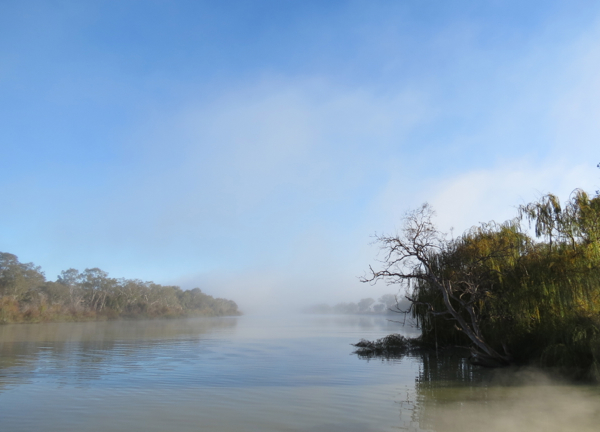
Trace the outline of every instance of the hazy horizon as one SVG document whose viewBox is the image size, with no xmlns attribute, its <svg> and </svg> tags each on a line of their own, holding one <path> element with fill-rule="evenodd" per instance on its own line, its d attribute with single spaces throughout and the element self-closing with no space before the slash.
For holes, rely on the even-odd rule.
<svg viewBox="0 0 600 432">
<path fill-rule="evenodd" d="M 0 160 L 0 184 L 5 210 L 0 217 L 0 250 L 41 266 L 50 280 L 62 270 L 99 267 L 113 276 L 200 288 L 210 295 L 232 299 L 246 312 L 316 303 L 353 301 L 397 291 L 393 286 L 360 284 L 359 278 L 378 257 L 372 234 L 396 232 L 403 213 L 427 201 L 437 210 L 440 229 L 457 233 L 481 222 L 513 218 L 516 207 L 551 191 L 565 200 L 576 187 L 592 192 L 600 188 L 598 143 L 600 136 L 600 4 L 591 1 L 497 2 L 455 1 L 409 2 L 381 1 L 229 2 L 199 1 L 143 2 L 128 1 L 6 1 L 0 7 L 0 100 L 3 156 Z"/>
</svg>

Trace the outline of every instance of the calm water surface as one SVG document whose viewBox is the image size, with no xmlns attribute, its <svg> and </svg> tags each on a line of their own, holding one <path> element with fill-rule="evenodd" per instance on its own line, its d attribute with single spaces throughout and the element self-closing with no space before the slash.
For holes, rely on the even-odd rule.
<svg viewBox="0 0 600 432">
<path fill-rule="evenodd" d="M 404 330 L 399 325 L 378 317 L 334 316 L 297 316 L 261 317 L 246 316 L 233 318 L 139 321 L 96 323 L 67 323 L 0 326 L 0 431 L 341 431 L 396 431 L 400 430 L 479 431 L 525 430 L 530 431 L 597 430 L 600 419 L 600 397 L 596 388 L 555 383 L 534 372 L 503 372 L 474 369 L 457 357 L 420 356 L 386 360 L 365 360 L 353 355 L 350 344 L 362 338 L 373 339 Z"/>
</svg>

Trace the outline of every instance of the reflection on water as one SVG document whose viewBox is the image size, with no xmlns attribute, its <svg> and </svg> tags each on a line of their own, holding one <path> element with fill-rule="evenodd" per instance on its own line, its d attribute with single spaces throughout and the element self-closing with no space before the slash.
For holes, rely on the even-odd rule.
<svg viewBox="0 0 600 432">
<path fill-rule="evenodd" d="M 416 431 L 457 432 L 474 431 L 497 432 L 504 431 L 551 432 L 574 431 L 597 431 L 600 423 L 600 387 L 593 385 L 576 385 L 550 376 L 549 372 L 528 368 L 508 368 L 490 369 L 472 366 L 468 362 L 464 352 L 458 351 L 438 356 L 434 353 L 425 353 L 413 356 L 419 363 L 419 369 L 415 379 L 414 392 L 407 391 L 405 400 L 400 401 L 402 422 L 399 430 Z"/>
<path fill-rule="evenodd" d="M 120 370 L 124 372 L 141 367 L 139 355 L 143 352 L 151 356 L 155 349 L 169 349 L 175 354 L 182 354 L 179 348 L 210 334 L 214 334 L 221 330 L 236 327 L 237 321 L 231 318 L 217 318 L 215 319 L 135 321 L 125 321 L 74 323 L 24 324 L 0 326 L 0 391 L 8 384 L 19 384 L 28 379 L 35 378 L 55 379 L 61 384 L 76 383 L 80 385 L 104 375 Z"/>
<path fill-rule="evenodd" d="M 595 386 L 577 386 L 559 382 L 540 371 L 500 369 L 502 370 L 482 370 L 466 375 L 467 380 L 458 382 L 427 380 L 420 374 L 416 387 L 415 410 L 421 428 L 441 432 L 476 431 L 496 432 L 507 431 L 557 432 L 562 431 L 597 431 L 600 423 L 600 393 Z"/>
<path fill-rule="evenodd" d="M 381 317 L 349 316 L 281 317 L 247 317 L 173 320 L 17 325 L 0 326 L 0 431 L 166 431 L 395 431 L 399 430 L 476 431 L 525 430 L 529 431 L 588 430 L 598 422 L 599 395 L 594 388 L 552 384 L 538 374 L 473 368 L 459 355 L 425 355 L 394 359 L 365 361 L 352 354 L 351 344 L 362 338 L 375 339 L 403 329 Z"/>
</svg>

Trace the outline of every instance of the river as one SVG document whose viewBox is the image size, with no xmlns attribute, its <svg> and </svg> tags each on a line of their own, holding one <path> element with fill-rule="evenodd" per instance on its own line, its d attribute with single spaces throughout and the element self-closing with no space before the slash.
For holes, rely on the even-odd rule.
<svg viewBox="0 0 600 432">
<path fill-rule="evenodd" d="M 537 371 L 494 371 L 473 367 L 457 356 L 410 356 L 399 359 L 363 359 L 353 354 L 351 344 L 361 338 L 374 339 L 393 333 L 408 333 L 407 329 L 382 317 L 350 316 L 283 315 L 268 317 L 255 316 L 137 321 L 0 325 L 0 432 L 25 431 L 145 431 L 279 431 L 437 431 L 596 431 L 600 422 L 600 393 L 597 387 L 560 383 Z"/>
</svg>

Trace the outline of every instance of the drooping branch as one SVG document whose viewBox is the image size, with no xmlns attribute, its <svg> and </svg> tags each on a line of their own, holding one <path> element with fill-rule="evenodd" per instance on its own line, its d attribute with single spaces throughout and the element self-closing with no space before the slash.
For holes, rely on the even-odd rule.
<svg viewBox="0 0 600 432">
<path fill-rule="evenodd" d="M 434 213 L 429 204 L 423 204 L 420 208 L 406 215 L 401 234 L 393 236 L 377 236 L 376 241 L 380 246 L 383 253 L 382 268 L 378 271 L 369 266 L 370 274 L 362 278 L 363 282 L 375 283 L 381 281 L 391 284 L 399 284 L 409 288 L 415 284 L 425 285 L 441 296 L 443 310 L 436 310 L 431 303 L 426 304 L 428 314 L 435 316 L 447 315 L 471 341 L 475 352 L 479 358 L 485 358 L 502 363 L 510 363 L 510 358 L 497 352 L 485 339 L 481 329 L 481 318 L 476 306 L 485 299 L 486 291 L 481 281 L 482 273 L 477 271 L 502 251 L 494 250 L 475 256 L 475 259 L 459 261 L 453 267 L 450 258 L 457 258 L 451 253 L 456 251 L 461 239 L 448 241 L 445 236 L 437 230 L 432 221 Z M 425 303 L 407 295 L 408 300 L 414 305 L 424 305 Z"/>
</svg>

